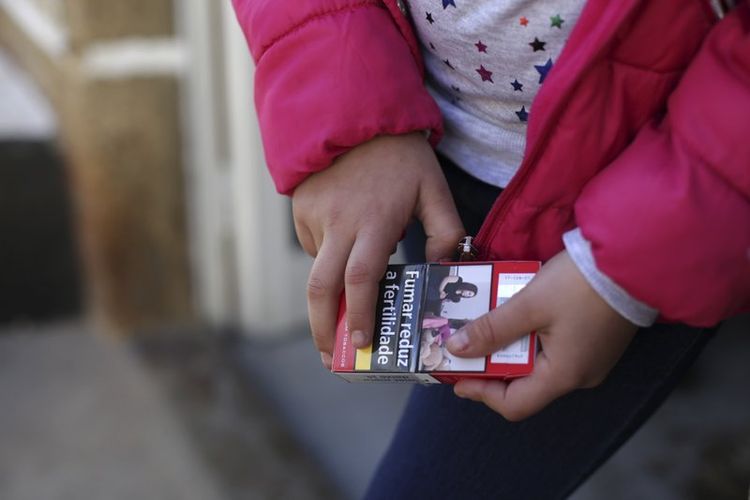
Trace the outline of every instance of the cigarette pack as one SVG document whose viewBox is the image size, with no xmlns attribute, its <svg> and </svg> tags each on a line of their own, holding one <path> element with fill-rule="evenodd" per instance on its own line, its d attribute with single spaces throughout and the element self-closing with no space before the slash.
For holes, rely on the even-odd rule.
<svg viewBox="0 0 750 500">
<path fill-rule="evenodd" d="M 541 263 L 536 261 L 500 261 L 390 265 L 380 283 L 372 345 L 358 350 L 352 346 L 350 334 L 346 325 L 346 305 L 343 297 L 339 314 L 333 358 L 332 371 L 350 382 L 385 382 L 454 383 L 461 378 L 484 378 L 507 379 L 529 375 L 533 369 L 536 352 L 536 334 L 532 332 L 502 349 L 482 358 L 459 358 L 450 353 L 445 346 L 446 341 L 456 330 L 492 309 L 500 306 L 529 282 L 540 268 Z"/>
</svg>

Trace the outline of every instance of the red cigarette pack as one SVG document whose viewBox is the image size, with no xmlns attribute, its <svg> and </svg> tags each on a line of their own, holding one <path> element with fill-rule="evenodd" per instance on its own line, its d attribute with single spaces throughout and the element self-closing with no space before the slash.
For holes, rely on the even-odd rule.
<svg viewBox="0 0 750 500">
<path fill-rule="evenodd" d="M 351 382 L 415 382 L 427 384 L 454 383 L 461 378 L 484 378 L 507 379 L 525 376 L 533 370 L 537 347 L 536 334 L 532 332 L 501 350 L 481 358 L 459 358 L 449 353 L 444 343 L 457 330 L 470 321 L 501 305 L 527 284 L 540 269 L 541 263 L 537 261 L 500 261 L 496 262 L 469 262 L 390 265 L 380 283 L 373 341 L 368 348 L 354 349 L 346 323 L 346 305 L 343 297 L 340 308 L 333 357 L 332 372 Z"/>
</svg>

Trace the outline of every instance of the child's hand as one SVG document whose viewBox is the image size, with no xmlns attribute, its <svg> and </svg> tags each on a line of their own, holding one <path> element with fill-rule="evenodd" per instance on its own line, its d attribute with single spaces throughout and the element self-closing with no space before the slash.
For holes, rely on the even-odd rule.
<svg viewBox="0 0 750 500">
<path fill-rule="evenodd" d="M 340 295 L 346 284 L 347 318 L 355 347 L 364 347 L 371 342 L 378 283 L 385 271 L 388 261 L 411 218 L 416 217 L 422 221 L 427 235 L 426 254 L 429 261 L 451 256 L 464 232 L 442 171 L 430 146 L 420 133 L 399 136 L 382 136 L 356 147 L 338 159 L 327 169 L 312 175 L 297 187 L 292 198 L 296 233 L 305 251 L 316 258 L 308 282 L 308 310 L 313 337 L 324 363 L 330 367 Z"/>
<path fill-rule="evenodd" d="M 588 284 L 568 255 L 564 250 L 548 262 L 528 285 L 500 307 L 479 318 L 465 327 L 466 336 L 454 335 L 447 342 L 450 352 L 463 357 L 483 356 L 493 352 L 536 329 L 544 350 L 537 356 L 534 371 L 530 376 L 509 382 L 478 380 L 465 380 L 457 383 L 454 389 L 457 395 L 483 402 L 509 420 L 523 419 L 539 411 L 555 399 L 576 389 L 593 387 L 601 383 L 620 357 L 636 332 L 637 327 L 615 312 Z"/>
</svg>

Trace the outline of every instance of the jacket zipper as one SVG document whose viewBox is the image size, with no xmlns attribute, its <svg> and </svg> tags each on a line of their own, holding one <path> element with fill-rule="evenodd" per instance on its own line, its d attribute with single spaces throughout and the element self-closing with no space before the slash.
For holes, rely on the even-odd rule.
<svg viewBox="0 0 750 500">
<path fill-rule="evenodd" d="M 546 144 L 551 126 L 561 109 L 571 91 L 575 86 L 571 85 L 564 95 L 560 95 L 555 107 L 550 111 L 543 128 L 531 149 L 530 154 L 523 160 L 519 169 L 494 203 L 474 240 L 478 253 L 478 258 L 485 260 L 489 258 L 488 251 L 488 244 L 499 229 L 499 225 L 494 222 L 500 220 L 506 215 L 512 201 L 516 198 L 517 194 L 525 184 L 534 164 L 541 152 L 543 144 Z"/>
</svg>

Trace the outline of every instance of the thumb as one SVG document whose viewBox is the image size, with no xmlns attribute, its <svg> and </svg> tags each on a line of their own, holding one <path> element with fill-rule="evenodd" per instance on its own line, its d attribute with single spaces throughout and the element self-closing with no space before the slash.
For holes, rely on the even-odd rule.
<svg viewBox="0 0 750 500">
<path fill-rule="evenodd" d="M 535 330 L 539 330 L 544 326 L 541 321 L 537 321 L 533 312 L 533 304 L 522 289 L 509 300 L 497 308 L 478 318 L 459 330 L 447 340 L 447 348 L 452 354 L 462 357 L 476 357 L 488 355 L 510 344 Z"/>
<path fill-rule="evenodd" d="M 420 187 L 419 200 L 416 211 L 417 218 L 421 220 L 426 236 L 425 254 L 428 261 L 437 261 L 444 258 L 450 258 L 455 254 L 457 245 L 460 240 L 466 233 L 460 219 L 451 194 L 442 172 L 438 170 L 438 175 L 428 177 Z"/>
</svg>

